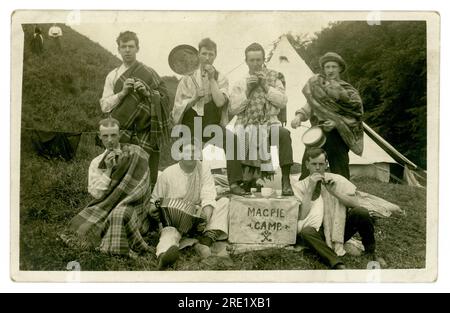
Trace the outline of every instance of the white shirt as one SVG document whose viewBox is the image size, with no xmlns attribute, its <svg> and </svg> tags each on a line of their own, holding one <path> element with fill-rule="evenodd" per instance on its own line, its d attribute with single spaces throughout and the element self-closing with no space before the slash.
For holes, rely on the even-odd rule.
<svg viewBox="0 0 450 313">
<path fill-rule="evenodd" d="M 312 227 L 318 231 L 322 225 L 323 221 L 324 213 L 324 204 L 323 200 L 321 196 L 319 196 L 316 200 L 311 202 L 311 207 L 310 211 L 307 216 L 303 220 L 299 220 L 298 224 L 298 228 L 297 232 L 300 232 L 303 228 L 308 227 Z"/>
<path fill-rule="evenodd" d="M 100 102 L 101 109 L 103 113 L 108 113 L 112 111 L 112 109 L 120 103 L 120 100 L 118 94 L 114 94 L 114 87 L 117 81 L 121 76 L 129 67 L 123 64 L 117 68 L 116 68 L 109 73 L 106 78 L 103 93 Z"/>
<path fill-rule="evenodd" d="M 179 162 L 167 168 L 160 174 L 158 178 L 152 194 L 152 201 L 156 201 L 162 198 L 183 199 L 187 193 L 191 191 L 191 188 L 188 184 L 189 176 L 194 173 L 187 173 L 181 169 Z M 200 199 L 202 208 L 209 205 L 216 207 L 216 200 L 217 195 L 213 176 L 210 169 L 206 164 L 202 164 L 201 183 Z"/>
<path fill-rule="evenodd" d="M 51 37 L 58 37 L 62 36 L 62 31 L 60 27 L 58 26 L 52 26 L 49 30 L 48 36 L 49 35 Z"/>
<path fill-rule="evenodd" d="M 105 169 L 98 169 L 99 164 L 107 152 L 106 149 L 104 152 L 92 160 L 89 168 L 88 181 L 88 191 L 93 197 L 97 199 L 101 198 L 109 187 L 111 180 L 110 176 L 112 171 Z"/>
<path fill-rule="evenodd" d="M 203 77 L 199 68 L 193 74 L 182 77 L 178 85 L 175 97 L 172 113 L 172 117 L 176 124 L 181 123 L 182 116 L 188 104 L 197 97 L 199 91 L 205 94 L 192 108 L 199 116 L 204 116 L 204 105 L 212 100 L 210 84 L 208 77 Z M 228 98 L 228 92 L 229 84 L 227 78 L 219 72 L 218 79 L 217 81 L 220 92 Z"/>
<path fill-rule="evenodd" d="M 313 227 L 318 231 L 323 222 L 324 212 L 324 204 L 323 197 L 319 196 L 316 200 L 311 202 L 311 207 L 310 211 L 304 220 L 300 220 L 298 224 L 301 228 L 297 230 L 299 231 L 305 227 L 309 226 Z M 326 179 L 334 179 L 336 186 L 336 190 L 339 192 L 350 196 L 355 195 L 356 191 L 356 187 L 349 181 L 343 177 L 339 175 L 328 172 L 324 174 Z M 297 181 L 291 185 L 295 196 L 295 197 L 302 201 L 308 189 L 309 183 L 309 179 L 308 177 L 300 181 Z M 332 197 L 333 201 L 333 205 L 339 206 L 342 205 L 336 197 Z M 323 185 L 322 188 L 326 188 Z"/>
</svg>

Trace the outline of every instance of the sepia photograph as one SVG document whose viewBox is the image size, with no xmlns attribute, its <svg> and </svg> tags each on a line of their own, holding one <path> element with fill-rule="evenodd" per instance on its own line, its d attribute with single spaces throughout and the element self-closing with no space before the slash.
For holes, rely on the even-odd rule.
<svg viewBox="0 0 450 313">
<path fill-rule="evenodd" d="M 18 11 L 12 13 L 11 53 L 11 278 L 16 281 L 98 282 L 433 282 L 437 277 L 439 73 L 440 17 L 436 12 L 247 11 Z"/>
</svg>

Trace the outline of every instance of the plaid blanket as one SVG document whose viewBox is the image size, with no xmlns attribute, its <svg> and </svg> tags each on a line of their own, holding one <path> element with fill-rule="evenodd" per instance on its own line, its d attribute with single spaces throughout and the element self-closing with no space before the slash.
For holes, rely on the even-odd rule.
<svg viewBox="0 0 450 313">
<path fill-rule="evenodd" d="M 266 152 L 270 152 L 269 139 L 269 127 L 265 130 L 257 128 L 260 125 L 270 126 L 270 117 L 279 109 L 267 100 L 267 92 L 259 85 L 251 91 L 248 98 L 249 103 L 243 112 L 238 115 L 236 125 L 242 125 L 246 127 L 245 153 L 246 159 L 241 162 L 244 166 L 244 181 L 256 180 L 261 177 L 270 179 L 274 176 L 274 171 L 261 170 L 261 166 L 268 168 L 272 168 L 270 154 L 266 160 L 259 159 L 259 151 L 264 148 Z M 280 73 L 264 67 L 263 71 L 266 75 L 267 83 L 270 87 L 275 87 L 277 79 L 280 79 Z M 255 160 L 255 155 L 251 155 L 250 150 L 258 152 Z M 259 143 L 266 143 L 266 147 L 261 147 Z"/>
<path fill-rule="evenodd" d="M 337 81 L 331 85 L 322 75 L 318 74 L 309 79 L 302 91 L 311 107 L 314 115 L 320 120 L 331 120 L 336 124 L 336 128 L 344 141 L 350 149 L 356 154 L 361 156 L 363 151 L 363 129 L 362 120 L 363 110 L 362 101 L 356 89 L 346 82 L 341 80 Z"/>
<path fill-rule="evenodd" d="M 84 249 L 97 248 L 101 251 L 107 253 L 133 256 L 137 253 L 147 252 L 152 250 L 141 235 L 148 231 L 149 225 L 147 208 L 150 200 L 150 190 L 148 160 L 148 155 L 140 146 L 124 144 L 122 148 L 124 155 L 123 159 L 112 172 L 110 187 L 102 198 L 94 200 L 71 220 L 68 227 L 60 237 L 70 245 Z"/>
<path fill-rule="evenodd" d="M 117 81 L 114 87 L 114 93 L 120 92 L 126 79 L 132 78 L 143 83 L 151 95 L 147 98 L 134 91 L 130 92 L 122 101 L 119 105 L 115 107 L 110 115 L 121 122 L 121 129 L 124 130 L 121 138 L 121 142 L 134 142 L 140 146 L 149 153 L 152 151 L 158 151 L 163 142 L 168 142 L 170 135 L 170 130 L 171 126 L 170 122 L 169 101 L 168 92 L 164 83 L 154 70 L 139 62 L 135 62 L 130 68 L 125 71 Z"/>
</svg>

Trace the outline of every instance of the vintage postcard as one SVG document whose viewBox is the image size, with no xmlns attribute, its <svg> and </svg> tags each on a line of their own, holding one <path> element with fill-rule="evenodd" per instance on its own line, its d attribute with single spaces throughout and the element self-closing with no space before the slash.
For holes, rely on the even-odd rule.
<svg viewBox="0 0 450 313">
<path fill-rule="evenodd" d="M 29 282 L 434 282 L 437 278 L 439 105 L 440 17 L 436 12 L 168 11 L 21 11 L 12 14 L 11 165 L 11 280 Z"/>
</svg>

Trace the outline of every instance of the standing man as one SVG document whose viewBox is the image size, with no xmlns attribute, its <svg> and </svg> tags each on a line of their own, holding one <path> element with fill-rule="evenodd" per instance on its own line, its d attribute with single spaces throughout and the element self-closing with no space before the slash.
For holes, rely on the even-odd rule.
<svg viewBox="0 0 450 313">
<path fill-rule="evenodd" d="M 301 240 L 312 249 L 333 269 L 346 269 L 339 257 L 345 255 L 344 245 L 357 231 L 360 236 L 369 260 L 377 260 L 382 266 L 386 266 L 386 262 L 381 258 L 377 258 L 375 252 L 376 247 L 373 222 L 367 209 L 361 207 L 356 194 L 356 187 L 349 181 L 340 175 L 325 172 L 328 162 L 326 152 L 320 148 L 311 148 L 306 151 L 306 165 L 310 174 L 306 178 L 295 183 L 293 187 L 295 195 L 301 202 L 297 232 Z"/>
<path fill-rule="evenodd" d="M 293 195 L 289 177 L 291 165 L 293 164 L 293 156 L 290 133 L 287 129 L 283 128 L 278 118 L 281 109 L 285 109 L 287 102 L 287 98 L 280 73 L 270 69 L 265 66 L 265 52 L 262 46 L 257 43 L 253 43 L 246 48 L 245 53 L 245 60 L 249 70 L 248 74 L 235 84 L 232 89 L 230 97 L 230 103 L 231 113 L 237 116 L 236 126 L 240 125 L 248 129 L 258 129 L 257 137 L 264 136 L 258 128 L 260 126 L 267 126 L 269 130 L 276 126 L 278 138 L 271 138 L 270 134 L 267 144 L 278 143 L 279 160 L 282 171 L 282 195 L 289 196 Z M 246 160 L 245 163 L 258 166 L 257 163 Z"/>
<path fill-rule="evenodd" d="M 169 140 L 170 134 L 169 98 L 165 84 L 154 70 L 137 61 L 136 56 L 139 50 L 139 41 L 137 35 L 130 31 L 121 32 L 117 39 L 118 51 L 122 58 L 123 64 L 109 73 L 106 78 L 102 97 L 100 101 L 101 108 L 104 113 L 109 113 L 121 123 L 123 131 L 121 142 L 132 142 L 142 147 L 149 155 L 149 163 L 152 187 L 156 183 L 159 161 L 161 144 Z"/>
<path fill-rule="evenodd" d="M 36 25 L 34 29 L 34 32 L 33 37 L 31 41 L 31 51 L 35 54 L 39 55 L 42 54 L 43 50 L 43 38 L 41 28 Z"/>
<path fill-rule="evenodd" d="M 350 180 L 349 161 L 349 150 L 360 156 L 363 154 L 363 127 L 362 123 L 363 109 L 361 97 L 356 89 L 352 85 L 340 79 L 340 75 L 346 70 L 346 64 L 339 54 L 332 52 L 328 52 L 320 58 L 319 62 L 323 73 L 313 76 L 306 84 L 303 89 L 307 102 L 305 106 L 296 112 L 296 117 L 292 120 L 291 125 L 294 128 L 299 127 L 303 121 L 310 120 L 312 126 L 322 124 L 326 137 L 326 141 L 322 148 L 327 152 L 331 172 L 338 174 Z M 305 153 L 302 162 L 302 173 L 300 179 L 307 177 L 309 173 L 305 163 Z"/>
<path fill-rule="evenodd" d="M 222 146 L 227 154 L 227 172 L 231 193 L 241 195 L 246 192 L 238 185 L 242 178 L 242 172 L 241 165 L 237 157 L 237 141 L 234 135 L 225 128 L 228 122 L 228 104 L 229 100 L 228 91 L 228 79 L 221 73 L 217 71 L 213 64 L 217 55 L 217 46 L 215 42 L 208 38 L 201 40 L 198 47 L 199 53 L 199 60 L 200 66 L 194 73 L 184 76 L 178 85 L 172 113 L 172 118 L 175 124 L 179 124 L 187 126 L 191 132 L 191 136 L 194 136 L 194 122 L 201 123 L 202 138 L 197 138 L 205 142 L 212 137 L 203 136 L 203 132 L 206 127 L 210 125 L 217 125 L 222 127 Z M 233 139 L 233 153 L 230 157 L 226 148 L 226 142 L 227 138 Z"/>
<path fill-rule="evenodd" d="M 60 27 L 59 27 L 55 22 L 51 28 L 50 26 L 49 32 L 48 34 L 51 39 L 51 40 L 55 46 L 56 46 L 59 51 L 62 49 L 61 46 L 61 41 L 60 37 L 62 37 L 62 31 Z"/>
</svg>

